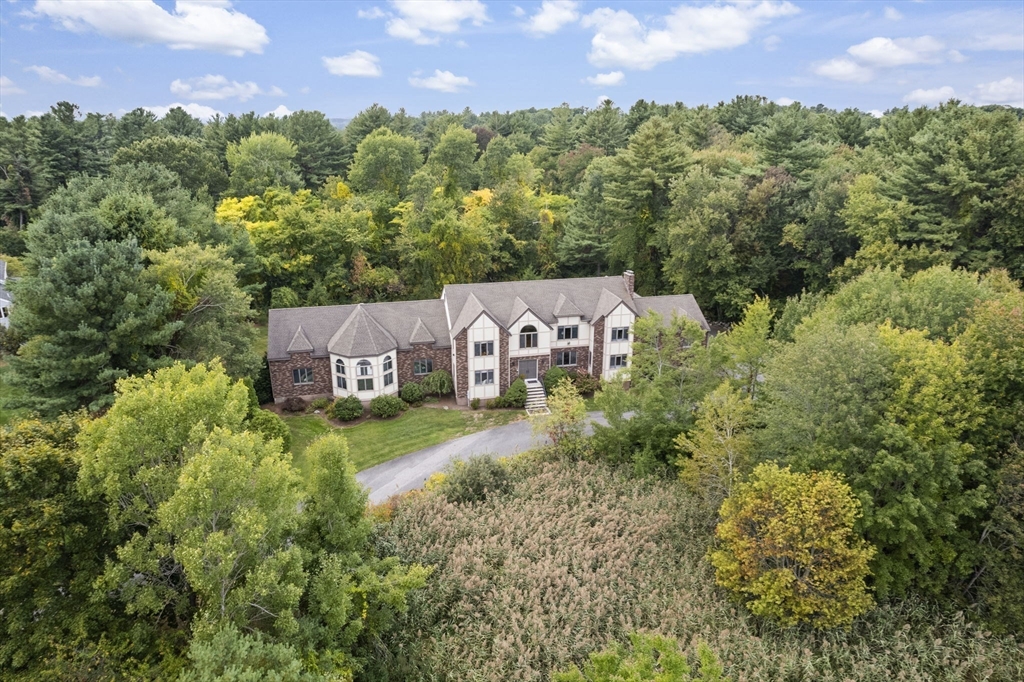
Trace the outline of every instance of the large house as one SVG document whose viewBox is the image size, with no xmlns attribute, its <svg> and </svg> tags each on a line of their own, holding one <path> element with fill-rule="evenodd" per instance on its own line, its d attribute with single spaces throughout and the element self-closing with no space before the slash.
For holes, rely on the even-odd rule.
<svg viewBox="0 0 1024 682">
<path fill-rule="evenodd" d="M 642 297 L 634 292 L 634 274 L 630 270 L 619 276 L 451 285 L 445 286 L 440 299 L 431 300 L 277 309 L 269 312 L 268 361 L 275 401 L 280 402 L 290 397 L 356 396 L 365 401 L 380 395 L 397 393 L 402 385 L 441 368 L 452 374 L 457 402 L 498 397 L 518 377 L 541 378 L 553 365 L 610 379 L 630 363 L 632 352 L 632 325 L 636 318 L 655 311 L 670 320 L 673 314 L 688 315 L 708 331 L 708 324 L 692 294 Z"/>
</svg>

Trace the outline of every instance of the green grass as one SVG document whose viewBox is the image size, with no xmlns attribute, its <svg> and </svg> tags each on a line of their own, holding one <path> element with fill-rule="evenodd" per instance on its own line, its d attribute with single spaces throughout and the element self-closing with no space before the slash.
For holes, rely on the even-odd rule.
<svg viewBox="0 0 1024 682">
<path fill-rule="evenodd" d="M 358 471 L 409 453 L 484 429 L 509 423 L 524 415 L 518 411 L 465 411 L 423 407 L 410 409 L 394 419 L 386 420 L 372 419 L 356 426 L 339 429 L 347 438 L 353 463 Z M 284 416 L 284 418 L 292 432 L 293 441 L 291 449 L 295 466 L 305 474 L 308 466 L 304 456 L 306 447 L 317 437 L 335 428 L 319 415 Z"/>
</svg>

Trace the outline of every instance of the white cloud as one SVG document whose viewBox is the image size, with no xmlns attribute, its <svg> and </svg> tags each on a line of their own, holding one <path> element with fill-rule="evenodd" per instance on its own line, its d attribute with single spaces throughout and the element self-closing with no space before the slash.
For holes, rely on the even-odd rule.
<svg viewBox="0 0 1024 682">
<path fill-rule="evenodd" d="M 521 17 L 526 14 L 525 10 L 521 7 L 515 4 L 512 11 L 513 15 L 517 17 Z"/>
<path fill-rule="evenodd" d="M 435 70 L 433 76 L 427 78 L 411 77 L 407 80 L 413 87 L 429 89 L 450 93 L 459 92 L 461 88 L 474 85 L 467 76 L 457 76 L 450 71 Z"/>
<path fill-rule="evenodd" d="M 979 50 L 1012 51 L 1020 51 L 1024 50 L 1024 32 L 1019 33 L 1006 33 L 982 35 L 976 35 L 967 45 L 970 49 Z"/>
<path fill-rule="evenodd" d="M 900 38 L 895 40 L 882 37 L 876 37 L 848 48 L 847 52 L 863 64 L 878 67 L 893 67 L 921 63 L 933 63 L 941 61 L 941 52 L 944 48 L 943 43 L 929 35 L 916 38 Z"/>
<path fill-rule="evenodd" d="M 887 20 L 894 21 L 898 21 L 904 17 L 899 11 L 894 8 L 890 6 L 886 6 L 884 10 L 884 15 Z"/>
<path fill-rule="evenodd" d="M 360 18 L 365 19 L 377 19 L 385 17 L 387 15 L 378 7 L 374 6 L 369 10 L 358 10 L 356 15 Z"/>
<path fill-rule="evenodd" d="M 293 112 L 287 108 L 283 103 L 273 110 L 266 113 L 265 116 L 274 116 L 278 118 L 290 115 Z"/>
<path fill-rule="evenodd" d="M 776 35 L 770 35 L 763 40 L 762 44 L 765 50 L 770 52 L 775 51 L 782 42 L 780 37 Z"/>
<path fill-rule="evenodd" d="M 972 99 L 976 102 L 982 104 L 1003 104 L 1018 107 L 1024 107 L 1024 82 L 1008 77 L 1001 80 L 980 84 L 972 91 Z"/>
<path fill-rule="evenodd" d="M 950 61 L 957 63 L 961 63 L 967 60 L 967 57 L 957 50 L 950 50 L 947 54 Z"/>
<path fill-rule="evenodd" d="M 884 116 L 884 112 L 881 110 L 876 109 L 872 109 L 867 112 L 868 113 L 875 118 L 881 118 Z"/>
<path fill-rule="evenodd" d="M 603 106 L 606 102 L 611 102 L 611 98 L 606 95 L 599 95 L 596 101 L 597 106 L 599 107 Z"/>
<path fill-rule="evenodd" d="M 66 29 L 77 32 L 95 31 L 105 36 L 140 44 L 164 44 L 173 49 L 188 49 L 205 50 L 240 56 L 248 52 L 261 53 L 269 40 L 265 28 L 249 16 L 232 9 L 229 0 L 213 0 L 209 2 L 194 0 L 177 0 L 173 12 L 169 12 L 151 0 L 136 0 L 132 2 L 120 2 L 116 0 L 95 0 L 88 2 L 73 0 L 36 0 L 32 13 L 49 17 Z"/>
<path fill-rule="evenodd" d="M 909 104 L 926 105 L 936 105 L 947 101 L 955 96 L 955 92 L 953 88 L 949 86 L 942 86 L 942 87 L 931 89 L 916 89 L 904 96 L 903 101 Z"/>
<path fill-rule="evenodd" d="M 733 4 L 681 5 L 673 9 L 664 19 L 665 29 L 649 29 L 628 11 L 600 8 L 583 17 L 583 25 L 595 29 L 588 58 L 591 63 L 599 67 L 625 67 L 645 70 L 686 53 L 701 53 L 738 47 L 749 42 L 754 31 L 773 19 L 798 13 L 799 9 L 791 3 L 770 0 Z"/>
<path fill-rule="evenodd" d="M 386 32 L 393 37 L 410 40 L 417 44 L 437 44 L 440 40 L 440 36 L 431 34 L 450 34 L 459 31 L 464 21 L 469 21 L 477 27 L 489 20 L 485 5 L 479 0 L 391 0 L 391 4 L 398 16 L 392 15 L 386 25 Z"/>
<path fill-rule="evenodd" d="M 600 73 L 594 76 L 587 77 L 583 80 L 592 85 L 602 87 L 608 87 L 620 85 L 625 81 L 625 74 L 621 71 L 615 71 L 602 74 Z"/>
<path fill-rule="evenodd" d="M 787 97 L 779 97 L 774 100 L 777 105 L 784 106 L 788 106 L 793 104 L 796 101 Z"/>
<path fill-rule="evenodd" d="M 147 106 L 142 108 L 150 111 L 159 118 L 163 117 L 173 108 L 180 107 L 192 116 L 204 120 L 208 120 L 217 115 L 224 115 L 220 111 L 205 105 L 194 103 L 185 104 L 176 102 L 165 106 Z"/>
<path fill-rule="evenodd" d="M 97 87 L 102 85 L 102 79 L 98 76 L 72 78 L 49 67 L 45 66 L 34 65 L 25 68 L 25 71 L 29 71 L 37 74 L 43 81 L 56 84 L 71 84 L 83 87 Z"/>
<path fill-rule="evenodd" d="M 571 0 L 544 0 L 539 11 L 530 17 L 527 27 L 528 31 L 537 35 L 552 34 L 557 32 L 565 25 L 577 21 L 579 17 L 578 9 L 578 2 Z"/>
<path fill-rule="evenodd" d="M 237 99 L 241 101 L 246 101 L 257 95 L 283 96 L 285 93 L 279 88 L 275 86 L 268 91 L 264 91 L 254 82 L 250 81 L 244 82 L 230 81 L 223 75 L 209 75 L 185 80 L 177 79 L 170 84 L 170 90 L 174 95 L 184 98 L 195 100 L 210 100 Z"/>
<path fill-rule="evenodd" d="M 323 57 L 322 60 L 324 65 L 331 74 L 339 76 L 370 77 L 378 77 L 382 75 L 378 57 L 370 53 L 361 50 L 357 50 L 347 54 L 336 57 Z"/>
<path fill-rule="evenodd" d="M 23 94 L 25 91 L 14 83 L 11 79 L 6 76 L 0 76 L 0 95 L 10 95 Z"/>
<path fill-rule="evenodd" d="M 871 70 L 864 67 L 849 58 L 839 57 L 827 61 L 819 65 L 814 68 L 814 73 L 836 80 L 851 82 L 865 82 L 869 81 L 873 78 L 874 74 Z"/>
</svg>

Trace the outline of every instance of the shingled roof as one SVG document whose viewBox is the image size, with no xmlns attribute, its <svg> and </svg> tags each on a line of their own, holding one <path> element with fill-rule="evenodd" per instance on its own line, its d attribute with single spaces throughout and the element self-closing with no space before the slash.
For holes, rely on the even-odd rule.
<svg viewBox="0 0 1024 682">
<path fill-rule="evenodd" d="M 653 312 L 661 314 L 666 321 L 670 321 L 673 314 L 685 315 L 698 322 L 705 331 L 709 332 L 710 328 L 693 295 L 689 294 L 671 295 L 645 297 L 635 296 L 634 301 L 642 313 Z"/>
<path fill-rule="evenodd" d="M 359 357 L 379 355 L 388 351 L 397 349 L 398 344 L 396 339 L 378 322 L 366 310 L 363 305 L 359 304 L 333 336 L 328 344 L 328 352 L 346 357 Z"/>
</svg>

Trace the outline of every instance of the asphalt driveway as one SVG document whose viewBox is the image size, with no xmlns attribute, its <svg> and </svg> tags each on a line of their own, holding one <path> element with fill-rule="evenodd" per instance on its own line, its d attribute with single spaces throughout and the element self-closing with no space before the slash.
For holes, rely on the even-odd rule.
<svg viewBox="0 0 1024 682">
<path fill-rule="evenodd" d="M 458 460 L 464 461 L 475 455 L 487 454 L 496 458 L 509 456 L 544 445 L 549 442 L 546 436 L 532 434 L 531 420 L 525 420 L 479 432 L 411 453 L 359 472 L 356 476 L 357 480 L 370 491 L 369 500 L 378 504 L 393 495 L 421 488 L 432 474 L 442 470 L 451 462 Z M 589 412 L 591 422 L 606 424 L 600 412 Z"/>
</svg>

